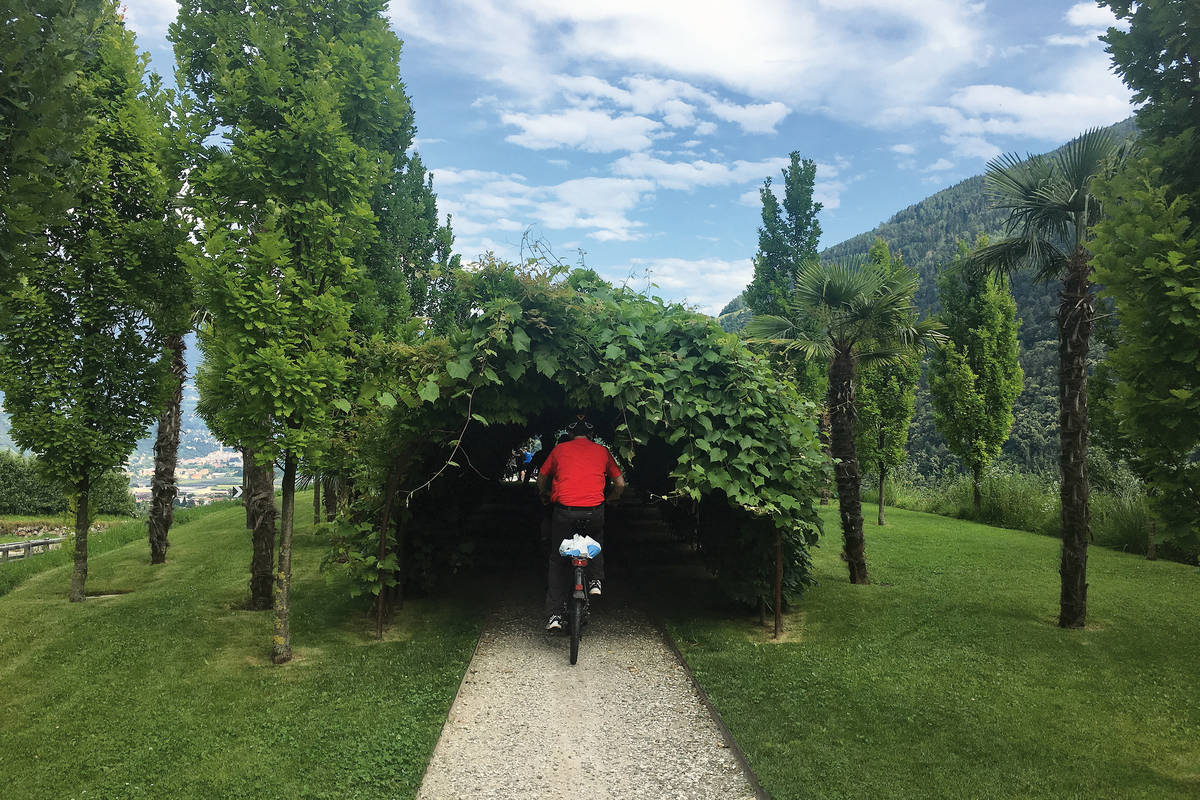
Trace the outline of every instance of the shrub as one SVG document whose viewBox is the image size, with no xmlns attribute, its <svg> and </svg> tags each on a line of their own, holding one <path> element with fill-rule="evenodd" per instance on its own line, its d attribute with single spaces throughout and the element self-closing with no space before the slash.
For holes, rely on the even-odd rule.
<svg viewBox="0 0 1200 800">
<path fill-rule="evenodd" d="M 44 476 L 38 468 L 37 459 L 12 452 L 0 452 L 0 514 L 32 515 L 67 513 L 71 505 L 66 487 Z M 93 487 L 91 501 L 93 513 L 126 516 L 135 516 L 136 504 L 129 490 L 128 479 L 125 473 L 115 470 L 103 474 Z"/>
</svg>

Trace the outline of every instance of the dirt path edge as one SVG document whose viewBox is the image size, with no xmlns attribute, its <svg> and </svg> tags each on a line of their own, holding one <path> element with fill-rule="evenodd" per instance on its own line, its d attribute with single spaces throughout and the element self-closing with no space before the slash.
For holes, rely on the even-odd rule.
<svg viewBox="0 0 1200 800">
<path fill-rule="evenodd" d="M 434 747 L 428 754 L 425 766 L 422 772 L 421 779 L 417 786 L 419 794 L 420 788 L 425 784 L 437 745 L 441 739 L 455 704 L 458 700 L 470 671 L 470 667 L 474 660 L 482 641 L 488 619 L 485 617 L 481 622 L 474 646 L 464 666 L 458 687 L 446 710 L 442 728 L 439 729 L 438 734 L 434 741 Z M 723 722 L 720 726 L 724 734 Z"/>
<path fill-rule="evenodd" d="M 668 648 L 684 671 L 700 699 L 714 721 L 726 745 L 738 763 L 747 781 L 759 800 L 773 800 L 772 796 L 763 787 L 744 753 L 705 690 L 699 683 L 664 620 L 656 615 L 651 615 L 651 621 L 658 630 Z"/>
</svg>

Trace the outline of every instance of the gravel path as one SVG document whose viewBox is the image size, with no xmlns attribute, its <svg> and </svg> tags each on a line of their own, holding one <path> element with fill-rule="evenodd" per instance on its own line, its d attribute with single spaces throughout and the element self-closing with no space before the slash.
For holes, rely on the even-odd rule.
<svg viewBox="0 0 1200 800">
<path fill-rule="evenodd" d="M 622 587 L 610 579 L 605 598 L 592 602 L 591 623 L 585 628 L 577 666 L 568 665 L 569 638 L 543 632 L 540 596 L 500 601 L 486 627 L 427 770 L 418 800 L 506 799 L 649 800 L 656 798 L 752 800 L 757 796 L 686 673 L 653 624 L 633 603 L 620 601 Z M 505 595 L 530 594 L 528 584 Z"/>
</svg>

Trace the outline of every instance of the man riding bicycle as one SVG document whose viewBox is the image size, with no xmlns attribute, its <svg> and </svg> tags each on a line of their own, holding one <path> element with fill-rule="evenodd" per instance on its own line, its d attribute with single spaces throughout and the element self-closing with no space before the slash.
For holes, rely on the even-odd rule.
<svg viewBox="0 0 1200 800">
<path fill-rule="evenodd" d="M 554 503 L 550 527 L 548 562 L 548 580 L 545 609 L 548 619 L 546 631 L 562 629 L 567 597 L 570 567 L 558 552 L 559 542 L 580 530 L 603 546 L 604 530 L 604 502 L 618 499 L 625 486 L 625 481 L 610 452 L 603 446 L 591 441 L 593 426 L 584 414 L 579 414 L 575 422 L 568 426 L 569 439 L 554 447 L 541 467 L 536 483 L 545 503 Z M 601 596 L 604 576 L 604 555 L 602 550 L 590 564 L 589 596 Z"/>
</svg>

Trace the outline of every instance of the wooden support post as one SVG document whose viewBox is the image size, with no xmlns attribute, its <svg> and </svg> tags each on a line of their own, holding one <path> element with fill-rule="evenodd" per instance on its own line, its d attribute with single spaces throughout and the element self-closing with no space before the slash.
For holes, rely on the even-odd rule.
<svg viewBox="0 0 1200 800">
<path fill-rule="evenodd" d="M 774 589 L 774 638 L 778 639 L 782 632 L 782 593 L 783 571 L 782 540 L 782 534 L 780 529 L 776 526 L 775 535 L 775 551 L 776 563 Z"/>
<path fill-rule="evenodd" d="M 378 561 L 381 565 L 386 556 L 387 536 L 390 523 L 391 509 L 398 482 L 398 471 L 395 466 L 389 468 L 385 492 L 385 496 L 380 527 L 380 538 L 378 552 Z M 384 608 L 384 594 L 386 588 L 383 583 L 383 574 L 381 569 L 379 593 L 377 599 L 377 639 L 382 639 Z"/>
</svg>

